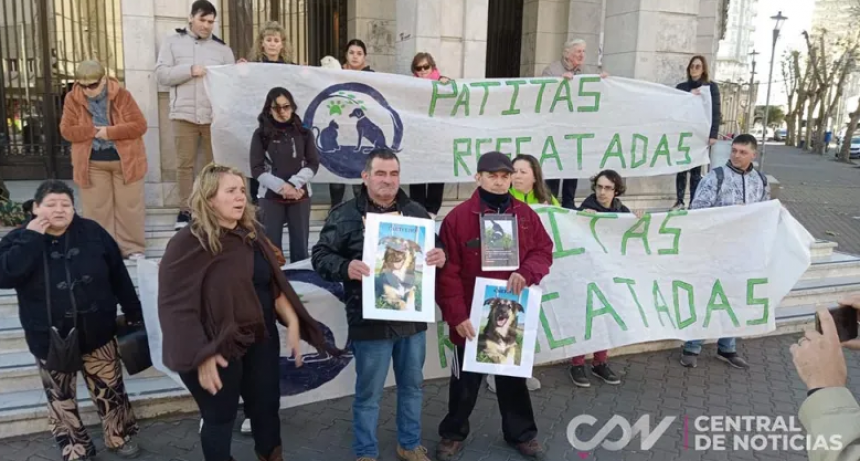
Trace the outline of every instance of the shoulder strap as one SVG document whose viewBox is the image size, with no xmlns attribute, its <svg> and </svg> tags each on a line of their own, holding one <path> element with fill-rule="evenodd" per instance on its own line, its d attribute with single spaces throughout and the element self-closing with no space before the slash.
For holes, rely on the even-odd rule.
<svg viewBox="0 0 860 461">
<path fill-rule="evenodd" d="M 724 179 L 724 171 L 723 167 L 719 167 L 714 170 L 717 179 L 716 194 L 715 196 L 718 200 L 719 198 L 722 186 Z"/>
<path fill-rule="evenodd" d="M 47 308 L 47 313 L 49 328 L 53 326 L 52 315 L 51 288 L 49 269 L 49 263 L 48 259 L 47 250 L 43 246 L 43 253 L 42 251 L 43 261 L 44 280 L 45 288 L 45 300 Z"/>
<path fill-rule="evenodd" d="M 762 181 L 763 187 L 761 195 L 761 199 L 762 201 L 765 199 L 767 191 L 767 186 L 768 184 L 766 175 L 764 175 L 761 171 L 757 170 L 756 170 Z"/>
</svg>

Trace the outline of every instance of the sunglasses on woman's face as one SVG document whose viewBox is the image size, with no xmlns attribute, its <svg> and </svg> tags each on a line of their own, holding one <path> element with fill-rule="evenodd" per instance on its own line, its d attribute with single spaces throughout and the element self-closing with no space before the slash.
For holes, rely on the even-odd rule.
<svg viewBox="0 0 860 461">
<path fill-rule="evenodd" d="M 290 110 L 291 109 L 291 105 L 290 104 L 282 105 L 275 104 L 271 106 L 272 110 L 280 113 L 284 113 Z"/>
<path fill-rule="evenodd" d="M 422 71 L 420 72 L 426 71 L 431 69 L 431 66 L 428 64 L 424 64 L 426 65 L 420 65 L 415 67 L 416 72 L 417 71 Z"/>
<path fill-rule="evenodd" d="M 89 90 L 93 90 L 97 88 L 101 83 L 101 80 L 99 80 L 95 82 L 90 84 L 78 84 L 84 89 Z"/>
</svg>

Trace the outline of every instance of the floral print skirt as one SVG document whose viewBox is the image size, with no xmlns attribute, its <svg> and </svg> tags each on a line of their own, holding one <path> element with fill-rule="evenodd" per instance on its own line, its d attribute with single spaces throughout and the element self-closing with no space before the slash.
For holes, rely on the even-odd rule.
<svg viewBox="0 0 860 461">
<path fill-rule="evenodd" d="M 83 355 L 83 375 L 92 400 L 102 421 L 105 443 L 108 450 L 122 447 L 139 429 L 124 386 L 122 368 L 116 341 L 113 340 L 104 346 L 88 354 Z M 71 374 L 52 371 L 44 369 L 45 361 L 37 360 L 40 375 L 47 397 L 49 424 L 53 435 L 61 450 L 64 461 L 72 461 L 84 458 L 90 458 L 96 456 L 96 449 L 80 418 L 76 397 L 77 373 Z"/>
</svg>

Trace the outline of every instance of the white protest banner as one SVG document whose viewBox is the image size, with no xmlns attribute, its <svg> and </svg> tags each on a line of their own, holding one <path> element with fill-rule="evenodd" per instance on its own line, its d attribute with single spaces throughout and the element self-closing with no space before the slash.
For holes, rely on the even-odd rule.
<svg viewBox="0 0 860 461">
<path fill-rule="evenodd" d="M 542 283 L 544 294 L 541 321 L 549 349 L 541 352 L 539 360 L 554 360 L 627 345 L 665 339 L 687 340 L 750 336 L 775 330 L 775 309 L 809 266 L 812 237 L 777 200 L 757 204 L 713 209 L 650 214 L 638 218 L 632 214 L 589 214 L 545 206 L 535 207 L 554 242 L 553 267 Z"/>
<path fill-rule="evenodd" d="M 300 118 L 311 131 L 323 165 L 314 181 L 358 183 L 368 152 L 381 145 L 397 151 L 402 164 L 401 183 L 438 183 L 472 182 L 480 154 L 494 150 L 512 154 L 530 154 L 540 159 L 546 178 L 587 178 L 608 167 L 627 177 L 650 176 L 681 172 L 708 162 L 708 140 L 711 121 L 710 92 L 695 95 L 654 83 L 615 77 L 603 79 L 595 75 L 580 75 L 571 80 L 544 77 L 513 79 L 459 80 L 445 83 L 399 75 L 253 63 L 208 67 L 205 82 L 213 108 L 212 142 L 215 161 L 238 168 L 250 176 L 249 153 L 252 134 L 258 126 L 257 118 L 264 108 L 267 93 L 274 87 L 285 87 L 293 94 Z"/>
<path fill-rule="evenodd" d="M 677 339 L 682 340 L 755 335 L 775 330 L 775 309 L 808 268 L 813 237 L 776 200 L 755 205 L 644 215 L 640 220 L 631 214 L 588 215 L 546 206 L 535 206 L 554 242 L 554 261 L 550 273 L 541 284 L 542 296 L 534 364 L 538 365 L 600 350 L 656 340 Z M 318 355 L 305 344 L 304 367 L 295 368 L 282 336 L 281 378 L 282 408 L 345 396 L 354 393 L 355 374 L 351 355 L 335 358 Z M 287 266 L 284 271 L 314 318 L 320 321 L 329 342 L 343 348 L 348 338 L 342 285 L 322 280 L 307 260 Z M 447 336 L 447 326 L 440 322 L 429 325 L 427 333 L 427 357 L 424 370 L 426 379 L 448 377 L 453 347 Z M 152 341 L 161 336 L 157 319 L 157 272 L 152 265 L 139 272 L 141 297 L 153 355 L 162 349 Z M 158 369 L 164 371 L 159 356 L 152 359 Z M 388 374 L 387 387 L 394 384 L 393 373 Z"/>
</svg>

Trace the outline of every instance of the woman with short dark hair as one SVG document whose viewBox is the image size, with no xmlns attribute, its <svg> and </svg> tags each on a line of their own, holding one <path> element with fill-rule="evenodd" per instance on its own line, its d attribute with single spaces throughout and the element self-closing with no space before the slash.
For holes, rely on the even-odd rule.
<svg viewBox="0 0 860 461">
<path fill-rule="evenodd" d="M 718 132 L 721 120 L 721 97 L 717 83 L 710 80 L 710 76 L 707 62 L 704 56 L 696 55 L 691 58 L 687 67 L 687 80 L 676 85 L 677 89 L 700 95 L 701 87 L 707 85 L 711 95 L 712 120 L 709 137 L 709 145 L 714 145 L 718 138 Z M 676 186 L 677 198 L 673 209 L 681 209 L 685 207 L 684 197 L 686 192 L 688 172 L 690 176 L 690 204 L 694 199 L 697 187 L 701 180 L 701 165 L 687 171 L 676 173 Z"/>
<path fill-rule="evenodd" d="M 139 431 L 123 381 L 123 372 L 116 339 L 118 302 L 129 323 L 136 324 L 142 321 L 141 305 L 116 241 L 97 222 L 75 215 L 73 190 L 61 180 L 47 180 L 38 187 L 32 205 L 32 216 L 27 224 L 12 231 L 0 241 L 0 288 L 16 290 L 20 320 L 29 350 L 36 358 L 36 363 L 47 397 L 49 424 L 64 461 L 92 459 L 96 454 L 96 448 L 78 413 L 76 377 L 79 370 L 83 375 L 92 400 L 102 421 L 106 448 L 124 458 L 135 457 L 141 450 L 130 438 Z"/>
<path fill-rule="evenodd" d="M 278 249 L 282 248 L 283 226 L 287 224 L 289 231 L 290 262 L 297 262 L 308 258 L 308 247 L 312 189 L 310 182 L 319 169 L 319 157 L 311 131 L 303 127 L 293 95 L 286 88 L 276 87 L 269 91 L 258 119 L 259 126 L 252 136 L 250 151 L 250 164 L 252 176 L 259 181 L 260 187 L 251 193 L 259 198 L 262 211 L 262 221 L 268 238 Z"/>
<path fill-rule="evenodd" d="M 367 62 L 367 48 L 364 42 L 359 39 L 352 39 L 347 44 L 345 50 L 345 60 L 343 66 L 343 70 L 349 70 L 371 72 L 375 72 Z M 345 184 L 341 183 L 331 183 L 329 187 L 332 209 L 343 201 L 345 193 Z M 354 196 L 358 196 L 361 190 L 361 184 L 353 184 L 352 188 Z"/>
<path fill-rule="evenodd" d="M 632 212 L 617 198 L 626 192 L 624 181 L 620 174 L 613 170 L 603 170 L 591 179 L 591 188 L 593 192 L 582 202 L 580 210 L 587 212 L 616 213 L 628 213 Z M 600 378 L 606 383 L 616 385 L 620 384 L 620 378 L 612 371 L 607 362 L 609 353 L 605 350 L 594 352 L 591 370 L 592 374 Z M 570 378 L 576 386 L 587 388 L 591 386 L 586 374 L 585 356 L 578 356 L 571 359 L 571 366 L 568 371 Z"/>
</svg>

